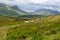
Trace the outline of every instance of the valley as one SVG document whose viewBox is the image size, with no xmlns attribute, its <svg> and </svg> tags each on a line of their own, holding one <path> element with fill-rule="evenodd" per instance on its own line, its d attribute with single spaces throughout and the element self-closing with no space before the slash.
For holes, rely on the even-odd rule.
<svg viewBox="0 0 60 40">
<path fill-rule="evenodd" d="M 8 18 L 8 17 L 3 17 L 3 16 L 0 17 L 0 20 L 2 20 L 0 24 L 0 40 L 60 40 L 60 37 L 59 37 L 60 36 L 60 15 L 56 15 L 56 16 L 49 16 L 50 17 L 38 18 L 37 16 L 36 18 L 18 18 L 16 19 L 16 18 Z M 28 22 L 25 22 L 25 21 L 28 21 Z M 10 23 L 12 23 L 10 24 Z M 4 20 L 3 19 L 4 19 Z M 7 20 L 8 20 L 8 21 Z M 32 20 L 33 20 L 33 21 Z M 7 21 L 7 22 L 6 21 Z M 9 22 L 10 21 L 10 22 Z M 32 21 L 32 22 L 31 22 Z M 2 24 L 1 23 L 2 23 Z M 7 23 L 8 23 L 8 24 Z M 3 24 L 3 25 L 2 25 Z M 3 26 L 4 25 L 4 26 Z"/>
<path fill-rule="evenodd" d="M 43 8 L 43 9 L 36 10 L 33 12 L 27 12 L 23 10 L 19 9 L 21 7 L 17 8 L 19 7 L 16 5 L 8 5 L 1 3 L 0 4 L 0 40 L 60 40 L 60 12 L 56 10 L 48 9 Z M 42 6 L 44 6 L 43 4 Z M 47 4 L 46 6 L 48 6 Z M 51 4 L 50 6 L 52 6 Z M 53 7 L 55 7 L 54 5 Z M 22 9 L 23 9 L 23 8 L 22 7 Z M 33 7 L 33 9 L 34 9 L 34 8 Z"/>
</svg>

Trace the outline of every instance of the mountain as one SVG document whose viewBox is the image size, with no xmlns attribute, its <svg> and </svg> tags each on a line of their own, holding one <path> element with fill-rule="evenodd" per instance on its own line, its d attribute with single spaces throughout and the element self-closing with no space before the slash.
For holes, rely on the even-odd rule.
<svg viewBox="0 0 60 40">
<path fill-rule="evenodd" d="M 26 15 L 26 12 L 24 12 L 21 10 L 19 11 L 14 9 L 13 6 L 10 6 L 0 3 L 0 15 L 5 16 L 16 17 L 20 16 L 21 15 Z M 16 6 L 16 8 L 17 8 L 17 7 Z"/>
<path fill-rule="evenodd" d="M 28 15 L 28 12 L 27 12 L 23 10 L 19 9 L 17 5 L 13 5 L 15 6 L 12 6 L 12 10 L 13 9 L 20 12 L 20 14 L 24 15 Z"/>
<path fill-rule="evenodd" d="M 23 10 L 19 9 L 17 5 L 13 5 L 15 6 L 12 6 L 12 8 L 18 11 L 22 11 Z"/>
<path fill-rule="evenodd" d="M 33 11 L 33 15 L 41 15 L 46 16 L 55 15 L 60 14 L 60 12 L 56 11 L 57 10 L 45 9 L 38 9 L 40 10 L 36 10 L 34 13 Z"/>
<path fill-rule="evenodd" d="M 49 3 L 45 4 L 43 2 L 43 4 L 31 3 L 29 4 L 23 5 L 19 5 L 18 3 L 18 7 L 23 10 L 29 12 L 35 11 L 41 9 L 46 8 L 44 9 L 49 9 L 56 10 L 60 12 L 60 6 L 58 4 L 52 5 L 54 4 L 47 4 Z"/>
<path fill-rule="evenodd" d="M 19 9 L 19 7 L 17 5 L 6 5 L 6 4 L 2 4 L 2 3 L 0 3 L 0 15 L 2 15 L 2 16 L 9 16 L 9 17 L 22 17 L 23 14 L 23 17 L 26 17 L 26 15 L 29 15 L 29 17 L 31 17 L 30 15 L 51 16 L 51 15 L 57 15 L 57 14 L 60 14 L 60 12 L 57 11 L 57 10 L 52 10 L 52 9 L 45 9 L 44 7 L 43 9 L 42 8 L 38 10 L 38 9 L 33 12 L 26 12 L 26 11 Z M 28 16 L 27 17 L 28 17 Z"/>
<path fill-rule="evenodd" d="M 37 9 L 34 12 L 28 12 L 28 11 L 26 12 L 27 13 L 27 15 L 40 15 L 40 16 L 50 16 L 50 15 L 57 15 L 57 14 L 60 14 L 60 12 L 58 10 L 55 10 L 55 9 L 53 10 L 53 9 L 50 9 L 48 8 L 47 10 L 46 8 L 40 8 L 40 9 Z M 13 7 L 15 10 L 21 11 L 17 5 L 13 6 Z M 45 6 L 48 6 L 49 7 L 49 5 L 44 5 L 42 4 L 42 5 L 40 5 L 42 7 L 44 6 L 45 7 Z M 55 8 L 55 7 L 59 7 L 54 5 L 50 5 L 51 6 Z M 25 12 L 25 11 L 22 11 L 22 12 Z M 34 5 L 33 3 L 32 5 Z M 36 5 L 39 6 L 36 4 Z M 33 10 L 34 8 L 33 9 L 31 8 Z M 28 12 L 28 13 L 27 12 Z"/>
<path fill-rule="evenodd" d="M 20 9 L 19 9 L 17 5 L 12 6 L 13 9 L 21 12 L 28 13 L 24 11 Z"/>
</svg>

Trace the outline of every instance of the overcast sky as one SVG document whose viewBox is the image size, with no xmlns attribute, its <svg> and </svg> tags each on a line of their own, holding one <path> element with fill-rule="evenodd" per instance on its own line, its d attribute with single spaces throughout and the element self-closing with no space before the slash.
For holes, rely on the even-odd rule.
<svg viewBox="0 0 60 40">
<path fill-rule="evenodd" d="M 39 3 L 37 4 L 44 3 L 54 3 L 52 4 L 57 3 L 59 3 L 60 1 L 60 0 L 0 0 L 0 2 L 5 3 L 17 3 L 17 2 L 21 4 L 33 3 Z"/>
<path fill-rule="evenodd" d="M 2 3 L 14 5 L 18 5 L 18 7 L 23 9 L 24 10 L 31 10 L 32 12 L 32 10 L 41 8 L 40 5 L 36 5 L 38 4 L 51 5 L 55 5 L 60 7 L 60 0 L 0 0 L 0 3 Z M 54 9 L 52 7 L 49 8 Z M 55 6 L 54 10 L 56 8 Z M 60 10 L 58 7 L 57 10 L 59 9 Z M 47 6 L 46 8 L 48 8 Z"/>
</svg>

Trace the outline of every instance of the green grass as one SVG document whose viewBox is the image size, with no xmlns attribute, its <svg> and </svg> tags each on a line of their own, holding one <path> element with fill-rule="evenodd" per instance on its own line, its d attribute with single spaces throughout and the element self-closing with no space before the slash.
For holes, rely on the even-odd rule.
<svg viewBox="0 0 60 40">
<path fill-rule="evenodd" d="M 18 19 L 14 19 L 16 18 L 12 19 L 10 17 L 10 21 L 12 20 L 14 21 L 10 23 L 14 23 L 16 24 L 9 25 L 5 27 L 1 28 L 0 29 L 1 34 L 2 36 L 0 36 L 1 38 L 1 40 L 60 40 L 60 15 L 56 15 L 58 16 L 51 16 L 43 18 L 39 18 L 27 19 L 22 19 L 24 18 Z M 34 22 L 25 23 L 24 21 L 26 20 L 34 20 Z M 6 24 L 8 22 L 7 20 Z M 40 20 L 37 20 L 38 19 Z M 18 24 L 19 24 L 19 25 L 18 26 Z M 13 25 L 15 26 L 12 26 Z M 5 35 L 3 35 L 3 34 L 4 34 Z"/>
</svg>

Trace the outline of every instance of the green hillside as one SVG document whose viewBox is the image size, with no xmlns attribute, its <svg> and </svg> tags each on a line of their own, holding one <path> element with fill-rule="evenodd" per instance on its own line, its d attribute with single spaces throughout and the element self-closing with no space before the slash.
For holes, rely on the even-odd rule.
<svg viewBox="0 0 60 40">
<path fill-rule="evenodd" d="M 12 23 L 14 21 L 11 19 L 0 16 L 0 26 L 3 25 L 4 25 L 7 24 L 5 25 Z"/>
<path fill-rule="evenodd" d="M 27 20 L 25 18 L 21 18 L 13 17 L 1 16 L 0 17 L 0 28 L 2 26 L 13 25 L 23 23 L 24 20 Z M 28 20 L 30 20 L 29 18 Z"/>
<path fill-rule="evenodd" d="M 15 24 L 15 20 L 14 22 L 15 19 L 10 18 L 2 16 L 0 16 L 0 28 L 1 26 L 10 25 Z"/>
<path fill-rule="evenodd" d="M 13 6 L 10 6 L 3 4 L 0 3 L 0 15 L 5 16 L 16 17 L 20 16 L 21 15 L 26 15 L 26 13 L 21 11 L 14 10 L 12 7 Z"/>
<path fill-rule="evenodd" d="M 52 16 L 39 18 L 33 18 L 29 19 L 31 18 L 27 19 L 29 18 L 25 19 L 21 18 L 20 19 L 16 18 L 18 19 L 14 18 L 8 18 L 0 17 L 1 20 L 2 18 L 2 21 L 0 20 L 1 23 L 0 24 L 3 22 L 5 22 L 4 24 L 8 23 L 7 22 L 10 23 L 8 22 L 13 23 L 12 25 L 8 25 L 8 24 L 4 26 L 3 25 L 0 29 L 0 40 L 60 40 L 60 15 L 55 15 L 57 16 Z M 26 20 L 30 22 L 25 22 Z M 33 21 L 33 22 L 30 21 L 34 20 Z M 14 23 L 15 23 L 16 24 L 14 24 Z"/>
</svg>

